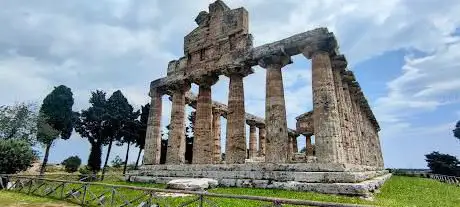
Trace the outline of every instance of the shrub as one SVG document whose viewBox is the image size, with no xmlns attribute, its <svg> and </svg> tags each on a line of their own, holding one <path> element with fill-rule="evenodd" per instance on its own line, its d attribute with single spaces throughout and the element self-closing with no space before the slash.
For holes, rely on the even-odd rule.
<svg viewBox="0 0 460 207">
<path fill-rule="evenodd" d="M 81 164 L 81 159 L 77 156 L 70 156 L 62 162 L 62 165 L 64 165 L 65 169 L 66 172 L 71 173 L 76 172 L 80 166 Z"/>
<path fill-rule="evenodd" d="M 29 143 L 23 140 L 18 140 L 14 139 L 8 140 L 0 139 L 0 173 L 5 174 L 13 174 L 22 171 L 27 170 L 37 158 L 37 153 L 34 151 Z"/>
<path fill-rule="evenodd" d="M 112 167 L 117 168 L 121 168 L 124 164 L 123 160 L 117 155 L 114 159 L 113 161 L 112 159 Z"/>
</svg>

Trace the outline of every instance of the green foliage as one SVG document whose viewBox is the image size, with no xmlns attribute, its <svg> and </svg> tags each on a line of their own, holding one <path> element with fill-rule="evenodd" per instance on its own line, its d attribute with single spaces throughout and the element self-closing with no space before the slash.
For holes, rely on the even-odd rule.
<svg viewBox="0 0 460 207">
<path fill-rule="evenodd" d="M 38 128 L 39 132 L 37 136 L 38 141 L 46 145 L 51 143 L 58 137 L 44 136 L 40 135 L 45 134 L 49 127 L 57 131 L 59 136 L 63 139 L 69 139 L 73 129 L 73 114 L 72 107 L 74 103 L 73 94 L 70 88 L 63 85 L 58 86 L 54 88 L 54 89 L 44 100 L 39 112 L 41 122 L 45 122 L 48 126 L 45 127 L 44 133 L 42 127 L 45 126 L 44 123 L 39 123 Z"/>
<path fill-rule="evenodd" d="M 35 135 L 37 130 L 36 126 L 37 115 L 35 111 L 34 106 L 30 104 L 21 103 L 13 106 L 0 106 L 0 139 L 18 139 L 27 141 L 31 144 L 35 143 Z"/>
<path fill-rule="evenodd" d="M 34 151 L 29 143 L 23 140 L 7 139 L 8 140 L 2 139 L 0 141 L 0 174 L 13 174 L 27 169 L 32 166 L 32 163 L 37 159 L 37 153 Z"/>
<path fill-rule="evenodd" d="M 122 168 L 120 167 L 124 165 L 124 164 L 123 160 L 117 155 L 111 162 L 112 163 L 112 167 L 117 168 Z"/>
<path fill-rule="evenodd" d="M 63 164 L 65 168 L 65 171 L 71 173 L 76 172 L 79 168 L 81 164 L 81 159 L 77 156 L 70 156 L 62 162 L 62 166 Z"/>
<path fill-rule="evenodd" d="M 45 168 L 47 163 L 50 149 L 53 141 L 59 137 L 63 139 L 69 139 L 73 129 L 74 114 L 72 110 L 72 107 L 74 103 L 73 94 L 71 91 L 71 89 L 63 85 L 54 88 L 54 90 L 49 94 L 45 98 L 39 112 L 39 119 L 37 123 L 37 141 L 43 144 L 46 148 L 42 166 L 40 172 L 41 175 L 45 172 Z"/>
<path fill-rule="evenodd" d="M 454 136 L 460 140 L 460 122 L 459 120 L 456 124 L 454 131 L 453 129 Z"/>
<path fill-rule="evenodd" d="M 88 168 L 95 173 L 101 169 L 101 165 L 102 145 L 106 143 L 107 137 L 107 125 L 106 121 L 107 113 L 107 106 L 106 93 L 98 90 L 93 92 L 89 102 L 92 105 L 86 110 L 82 110 L 81 114 L 77 120 L 75 127 L 75 129 L 83 138 L 87 138 L 91 145 L 91 149 L 90 154 L 88 160 Z"/>
<path fill-rule="evenodd" d="M 438 174 L 449 175 L 460 176 L 460 161 L 454 156 L 446 154 L 442 154 L 436 151 L 429 154 L 425 155 L 428 166 L 431 169 L 432 173 Z"/>
</svg>

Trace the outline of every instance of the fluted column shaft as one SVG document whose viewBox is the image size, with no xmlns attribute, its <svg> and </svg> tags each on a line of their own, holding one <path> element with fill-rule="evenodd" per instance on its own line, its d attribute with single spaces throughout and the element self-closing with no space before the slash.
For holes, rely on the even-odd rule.
<svg viewBox="0 0 460 207">
<path fill-rule="evenodd" d="M 266 139 L 266 133 L 265 126 L 260 126 L 258 127 L 259 133 L 259 156 L 264 157 L 265 155 L 266 141 L 265 137 Z"/>
<path fill-rule="evenodd" d="M 194 80 L 199 86 L 199 91 L 197 99 L 196 119 L 195 126 L 195 131 L 193 149 L 193 157 L 192 164 L 211 164 L 213 159 L 213 149 L 214 141 L 213 143 L 212 122 L 212 95 L 211 86 L 215 84 L 218 80 L 218 76 L 203 76 Z"/>
<path fill-rule="evenodd" d="M 284 94 L 284 89 L 281 69 L 287 64 L 291 63 L 290 57 L 282 56 L 271 56 L 263 59 L 258 63 L 267 70 L 266 78 L 266 100 L 265 113 L 266 135 L 266 149 L 265 162 L 270 163 L 285 163 L 289 161 L 289 157 L 288 142 L 289 142 L 286 115 L 286 110 Z"/>
<path fill-rule="evenodd" d="M 293 152 L 294 153 L 298 153 L 298 150 L 297 137 L 293 137 L 292 144 L 293 148 L 292 146 Z"/>
<path fill-rule="evenodd" d="M 213 110 L 213 123 L 212 127 L 213 143 L 213 153 L 212 151 L 213 157 L 213 163 L 217 164 L 220 163 L 221 163 L 221 112 L 218 110 Z"/>
<path fill-rule="evenodd" d="M 343 154 L 341 146 L 340 148 L 341 137 L 340 118 L 338 110 L 338 105 L 334 86 L 334 82 L 330 58 L 328 52 L 318 51 L 312 55 L 312 66 L 313 110 L 314 123 L 316 156 L 319 162 L 324 163 L 343 163 Z"/>
<path fill-rule="evenodd" d="M 166 164 L 185 164 L 185 147 L 186 143 L 185 136 L 185 93 L 189 88 L 189 84 L 185 84 L 183 85 L 176 85 L 174 89 L 172 89 L 173 92 L 172 99 L 171 120 L 169 132 L 168 145 L 166 161 Z"/>
<path fill-rule="evenodd" d="M 313 135 L 305 135 L 306 139 L 306 156 L 314 156 L 313 149 L 313 147 L 311 137 Z"/>
<path fill-rule="evenodd" d="M 249 144 L 249 159 L 251 159 L 257 156 L 257 135 L 256 126 L 254 125 L 250 125 Z"/>
<path fill-rule="evenodd" d="M 349 134 L 348 135 L 350 141 L 350 153 L 353 153 L 351 163 L 354 164 L 360 164 L 361 156 L 359 148 L 359 141 L 355 125 L 356 125 L 355 119 L 354 117 L 355 115 L 353 107 L 352 98 L 351 98 L 349 85 L 347 81 L 343 81 L 342 86 L 344 90 L 344 97 L 345 103 L 347 107 L 345 109 L 345 118 L 347 121 L 347 126 Z M 352 71 L 347 71 L 350 72 Z"/>
<path fill-rule="evenodd" d="M 226 146 L 226 151 L 225 160 L 227 164 L 241 164 L 245 163 L 247 153 L 246 148 L 246 139 L 245 116 L 244 89 L 243 78 L 250 73 L 252 73 L 252 69 L 248 67 L 229 68 L 226 74 L 230 78 L 229 86 L 228 109 L 227 117 Z"/>
<path fill-rule="evenodd" d="M 162 93 L 156 89 L 152 89 L 150 93 L 151 99 L 151 104 L 150 108 L 146 135 L 144 156 L 143 165 L 153 165 L 160 164 L 161 146 L 161 125 L 162 103 Z"/>
</svg>

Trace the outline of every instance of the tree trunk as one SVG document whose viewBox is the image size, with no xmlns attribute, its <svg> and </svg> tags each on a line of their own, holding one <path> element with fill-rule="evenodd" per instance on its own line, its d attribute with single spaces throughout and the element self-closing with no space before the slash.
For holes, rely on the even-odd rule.
<svg viewBox="0 0 460 207">
<path fill-rule="evenodd" d="M 106 157 L 103 169 L 102 170 L 101 181 L 105 180 L 104 179 L 105 174 L 108 162 L 109 157 L 111 150 L 113 142 L 113 138 L 112 140 L 111 138 L 109 144 Z"/>
<path fill-rule="evenodd" d="M 49 151 L 51 147 L 52 143 L 50 143 L 46 145 L 45 153 L 42 165 L 40 169 L 40 175 L 44 175 L 45 174 L 45 170 L 48 160 L 49 155 Z"/>
<path fill-rule="evenodd" d="M 139 150 L 136 162 L 135 167 L 136 171 L 138 169 L 138 165 L 139 163 L 140 157 L 142 150 L 142 148 L 139 148 Z"/>
<path fill-rule="evenodd" d="M 124 176 L 126 174 L 127 164 L 129 156 L 130 145 L 130 141 L 128 141 L 127 144 L 128 144 L 126 153 L 125 158 L 123 173 Z"/>
</svg>

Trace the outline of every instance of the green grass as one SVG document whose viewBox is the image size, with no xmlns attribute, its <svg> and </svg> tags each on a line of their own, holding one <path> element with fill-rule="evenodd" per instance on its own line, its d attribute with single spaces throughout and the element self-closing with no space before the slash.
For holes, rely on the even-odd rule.
<svg viewBox="0 0 460 207">
<path fill-rule="evenodd" d="M 19 193 L 12 192 L 0 191 L 0 206 L 5 207 L 47 207 L 68 206 L 75 206 L 75 205 L 67 203 L 63 201 L 59 201 L 48 198 L 44 198 L 36 196 L 31 196 Z"/>
<path fill-rule="evenodd" d="M 297 192 L 284 190 L 270 189 L 227 188 L 218 188 L 209 190 L 209 192 L 215 193 L 230 194 L 249 195 L 295 199 L 345 203 L 374 205 L 379 206 L 411 206 L 441 206 L 445 207 L 454 206 L 460 206 L 460 188 L 452 185 L 442 183 L 430 179 L 411 177 L 394 176 L 387 181 L 379 193 L 375 196 L 374 201 L 369 201 L 354 197 L 321 194 L 309 192 Z M 208 198 L 222 206 L 242 206 L 246 207 L 259 206 L 266 203 L 256 201 L 214 198 Z M 128 185 L 142 187 L 164 188 L 166 185 L 156 184 L 129 183 L 118 181 L 107 181 L 104 183 L 119 185 Z M 176 206 L 180 203 L 191 200 L 196 197 L 185 197 L 183 198 L 163 198 L 162 202 L 170 204 L 172 206 Z M 128 199 L 132 199 L 140 195 L 143 192 L 120 188 L 116 190 L 123 194 Z M 96 194 L 104 191 L 103 186 L 91 185 L 90 191 Z M 68 185 L 65 190 L 65 192 L 76 186 Z M 122 202 L 122 197 L 116 197 L 115 202 Z M 14 192 L 9 195 L 16 195 Z M 86 198 L 91 198 L 88 194 Z M 6 192 L 0 192 L 1 195 Z"/>
</svg>

